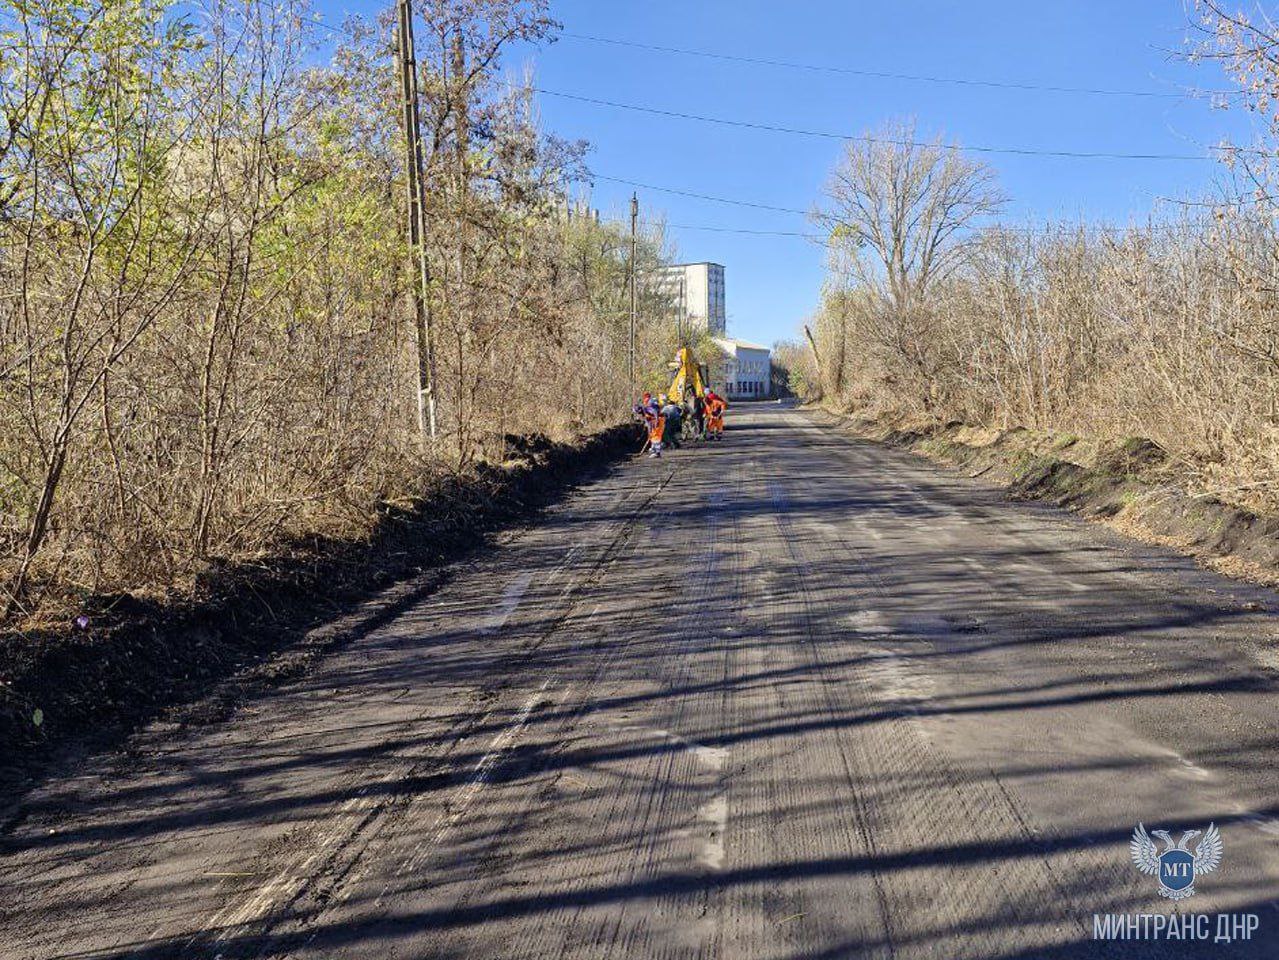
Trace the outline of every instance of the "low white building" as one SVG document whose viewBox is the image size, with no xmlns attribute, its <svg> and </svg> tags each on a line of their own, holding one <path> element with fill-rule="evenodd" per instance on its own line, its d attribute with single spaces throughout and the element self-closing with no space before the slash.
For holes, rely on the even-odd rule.
<svg viewBox="0 0 1279 960">
<path fill-rule="evenodd" d="M 725 355 L 722 387 L 727 399 L 761 399 L 769 396 L 771 388 L 771 352 L 769 348 L 733 338 L 717 337 L 713 340 Z"/>
</svg>

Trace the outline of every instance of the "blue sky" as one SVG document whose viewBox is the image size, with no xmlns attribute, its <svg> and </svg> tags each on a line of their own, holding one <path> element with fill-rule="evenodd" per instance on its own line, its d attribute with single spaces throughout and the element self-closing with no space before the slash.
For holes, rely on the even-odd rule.
<svg viewBox="0 0 1279 960">
<path fill-rule="evenodd" d="M 1182 61 L 1189 25 L 1187 9 L 1177 0 L 990 2 L 810 0 L 786 3 L 769 0 L 649 0 L 643 4 L 603 0 L 557 0 L 551 8 L 567 34 L 590 35 L 664 46 L 867 70 L 1047 85 L 1181 93 L 1188 88 L 1228 86 L 1217 67 Z M 1200 154 L 1224 136 L 1247 137 L 1247 119 L 1191 97 L 1131 97 L 1004 89 L 803 71 L 635 49 L 565 37 L 539 50 L 516 50 L 507 63 L 513 72 L 531 63 L 539 88 L 671 110 L 856 135 L 896 118 L 915 118 L 920 134 L 942 133 L 962 144 L 1106 152 Z M 811 208 L 841 150 L 840 141 L 718 126 L 543 96 L 540 109 L 548 130 L 592 142 L 589 166 L 601 175 L 800 210 Z M 1214 162 L 1100 160 L 988 155 L 1010 200 L 1005 216 L 1012 220 L 1101 218 L 1120 223 L 1146 218 L 1160 197 L 1201 197 L 1223 174 Z M 681 258 L 725 263 L 730 334 L 766 343 L 792 335 L 817 304 L 824 273 L 822 249 L 801 239 L 674 228 Z M 810 231 L 803 217 L 727 205 L 639 189 L 643 211 L 664 214 L 670 223 L 751 230 Z M 592 200 L 608 216 L 623 217 L 632 187 L 598 180 Z M 369 1 L 320 0 L 321 11 L 333 23 L 347 10 L 369 11 Z"/>
</svg>

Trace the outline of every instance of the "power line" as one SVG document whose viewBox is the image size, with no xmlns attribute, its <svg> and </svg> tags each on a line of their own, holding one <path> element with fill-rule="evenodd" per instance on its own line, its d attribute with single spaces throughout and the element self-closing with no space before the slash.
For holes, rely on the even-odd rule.
<svg viewBox="0 0 1279 960">
<path fill-rule="evenodd" d="M 1181 97 L 1181 94 L 1096 88 L 1080 88 L 876 72 L 721 54 L 566 33 L 564 37 L 691 55 L 786 67 L 931 82 L 1085 94 L 1161 97 Z M 530 86 L 533 92 L 548 96 L 655 115 L 735 127 L 842 141 L 853 140 L 917 148 L 935 145 L 926 142 L 812 130 L 693 114 L 613 101 Z M 1181 161 L 1214 161 L 1219 158 L 1198 154 L 1156 154 L 1053 150 L 972 145 L 942 144 L 943 149 L 977 153 L 1081 159 Z M 1220 144 L 1216 149 L 1225 153 L 1261 155 L 1267 151 Z M 345 30 L 317 20 L 308 20 L 308 24 L 339 33 Z M 1198 91 L 1218 95 L 1236 95 L 1238 91 Z"/>
<path fill-rule="evenodd" d="M 679 55 L 805 71 L 917 82 L 1056 93 L 1170 99 L 1182 99 L 1199 95 L 1238 96 L 1240 91 L 1193 90 L 1180 93 L 1161 91 L 1064 86 L 1012 81 L 999 81 L 971 78 L 878 71 L 777 59 L 728 54 L 710 51 L 661 45 L 576 33 L 561 33 L 562 38 Z"/>
<path fill-rule="evenodd" d="M 808 216 L 810 211 L 795 208 L 781 207 L 758 202 L 727 198 L 675 188 L 661 186 L 590 172 L 587 179 L 601 180 L 659 192 L 725 204 L 764 210 Z"/>
<path fill-rule="evenodd" d="M 548 96 L 654 115 L 734 127 L 842 141 L 854 141 L 919 148 L 939 146 L 943 149 L 977 153 L 1051 157 L 1073 159 L 1153 160 L 1164 161 L 1212 161 L 1216 158 L 1200 154 L 1121 153 L 1098 151 L 1077 151 L 930 143 L 911 140 L 821 131 L 702 115 L 632 104 L 535 87 L 530 87 L 533 91 Z M 1259 152 L 1230 146 L 1216 148 L 1228 152 L 1249 153 Z"/>
<path fill-rule="evenodd" d="M 1176 97 L 1181 95 L 1152 92 L 1063 87 L 887 73 L 738 56 L 566 33 L 564 37 L 674 53 L 792 68 L 921 81 L 1074 93 L 1163 97 Z M 548 90 L 534 87 L 534 92 L 603 105 L 695 120 L 845 140 L 854 139 L 908 146 L 929 146 L 919 142 L 808 131 L 659 110 Z M 818 212 L 717 196 L 620 178 L 592 172 L 589 179 L 607 181 L 664 193 L 754 209 L 831 219 Z M 1035 150 L 1018 148 L 962 147 L 950 145 L 945 148 L 995 153 L 1114 159 L 1202 160 L 1215 159 L 1199 155 L 1125 154 Z M 668 223 L 673 228 L 749 235 L 794 237 L 824 242 L 830 239 L 822 235 L 793 231 L 775 231 Z M 1179 229 L 1177 224 L 1147 224 L 1143 226 L 1072 225 L 1062 223 L 1054 228 L 1092 230 L 1102 234 L 1121 233 L 1134 229 L 1158 232 Z M 1249 206 L 1257 201 L 1195 201 L 1159 196 L 1154 200 L 1186 207 L 1220 208 Z M 1007 232 L 1033 234 L 1046 232 L 1055 227 L 1016 226 L 998 222 L 986 228 Z M 1260 155 L 1267 151 L 1223 145 L 1219 150 Z M 318 20 L 309 23 L 339 34 L 346 31 Z M 1197 91 L 1201 93 L 1228 94 L 1233 91 Z"/>
<path fill-rule="evenodd" d="M 1178 223 L 1156 223 L 1120 225 L 1063 221 L 1034 224 L 1013 224 L 997 221 L 979 228 L 980 231 L 997 231 L 1034 236 L 1055 232 L 1083 230 L 1106 234 L 1123 234 L 1133 231 L 1174 232 L 1182 228 Z M 734 206 L 815 217 L 828 222 L 837 223 L 839 219 L 829 214 L 771 205 L 742 199 L 721 197 L 684 189 L 663 186 L 591 172 L 587 178 L 626 185 L 631 187 L 698 199 Z M 701 229 L 719 232 L 740 232 L 804 237 L 820 241 L 829 240 L 825 235 L 795 231 L 744 230 L 697 225 L 672 223 L 667 226 L 689 229 Z M 1217 204 L 1201 201 L 1183 201 L 1161 196 L 1154 200 L 1178 203 L 1190 207 L 1236 206 L 1230 203 Z"/>
<path fill-rule="evenodd" d="M 334 34 L 344 36 L 348 35 L 348 30 L 343 26 L 337 26 L 327 23 L 322 20 L 313 18 L 309 18 L 302 21 L 303 26 L 317 27 L 329 31 Z"/>
<path fill-rule="evenodd" d="M 820 234 L 792 231 L 786 231 L 724 227 L 675 223 L 669 223 L 665 225 L 672 228 L 738 234 L 766 236 L 791 237 L 822 241 L 828 239 Z"/>
<path fill-rule="evenodd" d="M 735 234 L 799 238 L 821 242 L 825 242 L 829 239 L 821 234 L 792 231 L 740 228 L 706 225 L 675 223 L 659 221 L 642 221 L 645 226 Z"/>
<path fill-rule="evenodd" d="M 1035 238 L 1041 238 L 1080 233 L 1114 238 L 1143 233 L 1175 235 L 1187 228 L 1185 224 L 1174 222 L 1152 222 L 1126 225 L 1097 223 L 1047 222 L 1040 224 L 1013 224 L 997 221 L 972 228 L 972 234 L 990 236 L 1005 234 Z M 825 245 L 832 245 L 832 235 L 807 232 L 725 227 L 713 225 L 674 223 L 657 220 L 641 220 L 640 224 L 647 227 L 658 227 L 768 237 L 798 238 Z M 608 218 L 607 222 L 619 226 L 626 225 L 620 220 Z"/>
<path fill-rule="evenodd" d="M 789 69 L 904 81 L 1053 93 L 1180 100 L 1202 96 L 1239 97 L 1244 96 L 1244 91 L 1189 88 L 1180 92 L 1067 86 L 1014 81 L 1000 81 L 972 78 L 877 71 L 822 64 L 814 64 L 778 59 L 728 54 L 711 51 L 668 46 L 567 32 L 558 35 L 566 39 L 633 48 L 657 52 Z M 347 33 L 344 27 L 330 24 L 318 19 L 308 19 L 305 24 L 343 35 Z"/>
<path fill-rule="evenodd" d="M 1190 207 L 1216 209 L 1232 209 L 1245 208 L 1275 202 L 1276 196 L 1268 196 L 1250 197 L 1237 200 L 1188 200 L 1160 195 L 1153 198 L 1156 202 L 1168 203 L 1184 207 Z"/>
</svg>

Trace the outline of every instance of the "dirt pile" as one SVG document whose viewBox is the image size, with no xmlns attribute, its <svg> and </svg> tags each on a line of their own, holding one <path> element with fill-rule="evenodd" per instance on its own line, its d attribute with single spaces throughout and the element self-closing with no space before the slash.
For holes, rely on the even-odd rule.
<svg viewBox="0 0 1279 960">
<path fill-rule="evenodd" d="M 522 524 L 574 484 L 639 448 L 636 429 L 623 425 L 570 444 L 556 444 L 541 436 L 518 441 L 502 466 L 484 466 L 468 476 L 442 478 L 428 498 L 413 506 L 388 506 L 372 538 L 362 542 L 313 540 L 296 544 L 289 553 L 248 566 L 215 568 L 202 577 L 196 596 L 166 602 L 123 595 L 91 598 L 80 616 L 60 632 L 0 634 L 0 793 L 11 787 L 54 748 L 91 735 L 94 744 L 107 744 L 163 709 L 186 704 L 174 715 L 178 722 L 206 722 L 226 712 L 253 686 L 294 675 L 323 652 L 373 629 L 440 585 L 443 565 L 484 544 L 496 532 Z M 355 611 L 334 621 L 340 610 Z"/>
<path fill-rule="evenodd" d="M 1186 472 L 1156 443 L 1140 436 L 1104 441 L 1020 428 L 998 431 L 961 424 L 893 423 L 821 410 L 815 414 L 862 437 L 899 446 L 1006 488 L 1012 498 L 1049 502 L 1111 525 L 1126 534 L 1180 550 L 1227 574 L 1279 585 L 1279 517 L 1262 515 L 1192 488 L 1185 481 Z"/>
</svg>

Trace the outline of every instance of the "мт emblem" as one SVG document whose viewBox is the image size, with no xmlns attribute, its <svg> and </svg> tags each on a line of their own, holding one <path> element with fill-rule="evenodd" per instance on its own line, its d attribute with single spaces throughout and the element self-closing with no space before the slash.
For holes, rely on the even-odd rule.
<svg viewBox="0 0 1279 960">
<path fill-rule="evenodd" d="M 1157 876 L 1160 895 L 1176 901 L 1187 898 L 1195 893 L 1193 884 L 1196 877 L 1214 871 L 1221 863 L 1223 847 L 1221 836 L 1214 824 L 1210 824 L 1192 854 L 1187 849 L 1188 842 L 1201 834 L 1199 830 L 1185 830 L 1180 842 L 1174 843 L 1168 831 L 1155 830 L 1148 833 L 1140 823 L 1134 831 L 1130 844 L 1132 860 L 1143 873 Z M 1151 834 L 1163 841 L 1167 847 L 1161 855 Z"/>
</svg>

